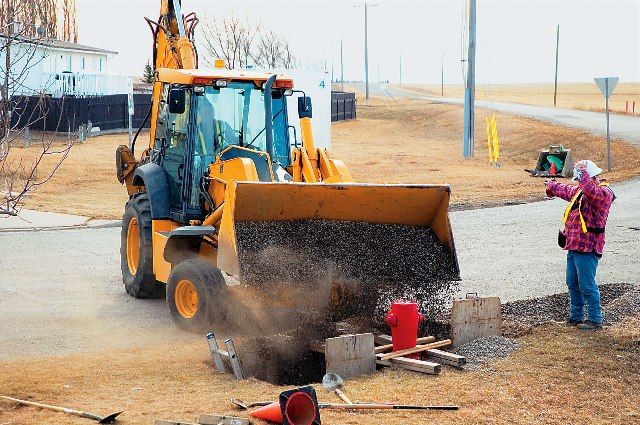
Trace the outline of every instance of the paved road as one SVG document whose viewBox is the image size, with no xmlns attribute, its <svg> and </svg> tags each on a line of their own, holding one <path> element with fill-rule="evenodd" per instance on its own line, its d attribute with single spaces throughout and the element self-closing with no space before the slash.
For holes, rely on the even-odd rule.
<svg viewBox="0 0 640 425">
<path fill-rule="evenodd" d="M 178 341 L 194 341 L 199 337 L 178 331 L 173 324 L 163 301 L 137 300 L 130 297 L 123 291 L 119 267 L 119 228 L 85 229 L 30 232 L 0 232 L 0 344 L 0 359 L 93 351 Z M 484 295 L 498 295 L 505 301 L 560 292 L 564 290 L 564 254 L 556 245 L 556 238 L 564 205 L 564 201 L 553 200 L 522 205 L 454 212 L 451 216 L 463 278 L 460 295 L 472 291 Z M 613 187 L 619 197 L 612 208 L 608 234 L 607 250 L 599 270 L 600 283 L 625 282 L 640 282 L 640 270 L 637 266 L 640 249 L 640 231 L 630 228 L 640 228 L 640 179 Z"/>
<path fill-rule="evenodd" d="M 194 336 L 180 331 L 172 324 L 164 300 L 136 300 L 125 294 L 121 281 L 119 258 L 120 228 L 85 229 L 20 232 L 0 232 L 0 359 L 48 355 L 58 355 L 175 341 L 193 340 Z"/>
<path fill-rule="evenodd" d="M 603 113 L 557 108 L 551 108 L 515 103 L 495 102 L 476 100 L 477 107 L 536 119 L 564 126 L 584 129 L 596 135 L 606 135 L 605 114 Z M 610 129 L 611 137 L 623 139 L 640 146 L 640 117 L 615 114 L 610 114 Z M 403 90 L 384 85 L 372 84 L 370 88 L 370 95 L 383 97 L 391 95 L 396 98 L 409 98 L 426 100 L 434 103 L 463 104 L 463 98 L 446 98 L 434 96 L 429 96 Z M 364 91 L 362 84 L 358 84 L 357 89 Z"/>
</svg>

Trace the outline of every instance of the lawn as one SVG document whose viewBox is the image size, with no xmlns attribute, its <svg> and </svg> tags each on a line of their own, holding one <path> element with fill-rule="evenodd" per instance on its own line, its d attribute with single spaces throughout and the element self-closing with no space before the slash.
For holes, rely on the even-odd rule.
<svg viewBox="0 0 640 425">
<path fill-rule="evenodd" d="M 540 199 L 544 196 L 542 180 L 531 177 L 522 170 L 535 167 L 540 150 L 551 145 L 562 145 L 573 150 L 574 159 L 589 158 L 601 164 L 605 163 L 606 143 L 604 138 L 579 130 L 560 127 L 530 119 L 502 114 L 497 115 L 498 131 L 501 143 L 500 169 L 489 165 L 486 151 L 485 112 L 479 111 L 476 115 L 476 133 L 475 156 L 472 160 L 461 158 L 462 107 L 454 105 L 440 105 L 418 100 L 403 100 L 397 105 L 390 100 L 372 99 L 368 105 L 360 103 L 357 120 L 333 123 L 331 156 L 344 160 L 357 181 L 376 183 L 449 183 L 452 187 L 452 203 L 460 207 L 473 207 L 525 200 Z M 74 145 L 69 156 L 51 180 L 36 191 L 26 201 L 25 208 L 85 215 L 97 218 L 120 218 L 127 198 L 126 191 L 118 182 L 115 175 L 115 147 L 127 143 L 127 134 L 111 134 L 90 138 L 86 143 Z M 613 141 L 614 171 L 604 175 L 614 183 L 640 174 L 640 150 L 623 141 Z M 32 160 L 38 151 L 37 147 L 25 149 L 18 145 L 11 150 L 12 157 L 26 161 Z M 56 158 L 45 158 L 40 175 L 46 175 Z M 138 144 L 138 152 L 148 139 L 148 133 L 142 132 Z"/>
</svg>

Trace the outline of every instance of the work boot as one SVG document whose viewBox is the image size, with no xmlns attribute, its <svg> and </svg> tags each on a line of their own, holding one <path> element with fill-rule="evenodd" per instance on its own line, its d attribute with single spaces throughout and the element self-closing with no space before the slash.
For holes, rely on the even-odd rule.
<svg viewBox="0 0 640 425">
<path fill-rule="evenodd" d="M 585 322 L 577 325 L 578 329 L 588 331 L 597 331 L 602 329 L 602 325 L 603 324 L 590 321 Z"/>
<path fill-rule="evenodd" d="M 569 318 L 569 319 L 566 320 L 565 324 L 568 326 L 577 326 L 584 323 L 584 321 L 582 320 L 577 320 Z"/>
</svg>

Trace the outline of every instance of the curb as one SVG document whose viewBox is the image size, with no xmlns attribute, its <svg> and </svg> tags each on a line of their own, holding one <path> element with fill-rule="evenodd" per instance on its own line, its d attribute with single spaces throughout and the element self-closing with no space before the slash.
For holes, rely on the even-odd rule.
<svg viewBox="0 0 640 425">
<path fill-rule="evenodd" d="M 73 226 L 53 226 L 49 227 L 45 226 L 40 227 L 20 228 L 1 228 L 0 233 L 8 233 L 29 232 L 48 231 L 67 230 L 90 229 L 115 228 L 121 227 L 121 220 L 89 220 L 82 224 Z"/>
</svg>

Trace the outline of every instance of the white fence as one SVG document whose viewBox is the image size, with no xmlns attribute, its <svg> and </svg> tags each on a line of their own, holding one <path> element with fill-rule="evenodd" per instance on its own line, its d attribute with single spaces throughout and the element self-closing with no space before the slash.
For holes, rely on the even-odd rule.
<svg viewBox="0 0 640 425">
<path fill-rule="evenodd" d="M 59 97 L 72 95 L 81 97 L 118 94 L 127 94 L 132 92 L 132 78 L 127 76 L 104 74 L 92 74 L 64 72 L 60 73 L 44 73 L 43 78 L 44 85 L 43 90 L 46 94 L 50 94 L 54 97 Z"/>
</svg>

